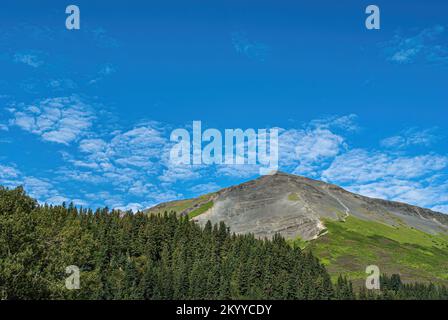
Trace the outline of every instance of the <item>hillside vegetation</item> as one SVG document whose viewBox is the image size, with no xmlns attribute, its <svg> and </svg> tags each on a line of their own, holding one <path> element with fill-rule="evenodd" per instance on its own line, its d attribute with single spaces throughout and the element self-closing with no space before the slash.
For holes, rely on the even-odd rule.
<svg viewBox="0 0 448 320">
<path fill-rule="evenodd" d="M 350 216 L 344 221 L 326 220 L 324 223 L 328 232 L 316 240 L 301 244 L 319 257 L 334 278 L 342 273 L 352 280 L 365 279 L 365 268 L 369 265 L 377 265 L 382 272 L 389 274 L 397 273 L 406 281 L 418 281 L 448 283 L 448 237 L 444 235 L 432 235 L 406 226 L 394 227 L 377 222 L 363 220 Z"/>
<path fill-rule="evenodd" d="M 25 194 L 22 188 L 11 190 L 0 187 L 0 299 L 356 299 L 448 299 L 447 287 L 421 284 L 404 285 L 398 275 L 381 278 L 382 291 L 371 291 L 361 290 L 355 294 L 352 284 L 344 277 L 340 277 L 333 283 L 325 267 L 310 253 L 290 244 L 278 234 L 270 240 L 260 240 L 251 235 L 233 235 L 223 222 L 214 226 L 209 222 L 203 228 L 185 216 L 181 217 L 173 213 L 160 215 L 117 211 L 78 209 L 72 205 L 53 206 L 39 205 Z M 66 288 L 65 281 L 68 276 L 65 272 L 68 266 L 77 266 L 80 271 L 80 289 L 71 290 Z"/>
<path fill-rule="evenodd" d="M 212 226 L 209 222 L 204 229 L 186 217 L 179 217 L 174 214 L 154 215 L 139 213 L 99 210 L 80 210 L 72 206 L 41 206 L 25 195 L 22 189 L 8 190 L 0 188 L 0 298 L 7 299 L 324 299 L 341 296 L 334 289 L 329 276 L 325 269 L 315 257 L 289 245 L 279 236 L 269 241 L 257 240 L 251 235 L 232 236 L 224 224 Z M 65 286 L 66 267 L 73 265 L 79 267 L 81 289 L 68 291 Z"/>
</svg>

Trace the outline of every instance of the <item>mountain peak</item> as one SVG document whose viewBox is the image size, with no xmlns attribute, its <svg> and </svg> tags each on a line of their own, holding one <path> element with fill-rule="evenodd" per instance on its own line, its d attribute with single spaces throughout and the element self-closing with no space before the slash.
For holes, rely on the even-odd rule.
<svg viewBox="0 0 448 320">
<path fill-rule="evenodd" d="M 234 233 L 252 233 L 259 238 L 272 237 L 276 232 L 287 238 L 300 238 L 304 240 L 314 239 L 325 232 L 325 220 L 342 221 L 350 215 L 363 220 L 379 222 L 394 227 L 405 225 L 429 233 L 448 233 L 448 216 L 425 209 L 401 203 L 369 198 L 351 193 L 337 186 L 325 182 L 291 174 L 277 170 L 276 174 L 263 176 L 238 185 L 222 189 L 217 192 L 192 199 L 172 202 L 151 208 L 149 212 L 158 212 L 174 210 L 183 215 L 188 215 L 200 224 L 204 224 L 209 220 L 213 223 L 225 222 Z"/>
</svg>

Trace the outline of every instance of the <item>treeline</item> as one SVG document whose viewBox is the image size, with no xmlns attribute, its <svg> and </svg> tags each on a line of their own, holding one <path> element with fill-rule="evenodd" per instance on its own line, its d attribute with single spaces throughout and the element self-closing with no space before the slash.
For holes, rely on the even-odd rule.
<svg viewBox="0 0 448 320">
<path fill-rule="evenodd" d="M 396 279 L 382 278 L 384 289 L 379 293 L 363 291 L 355 294 L 351 283 L 342 277 L 333 285 L 324 266 L 311 254 L 289 245 L 282 237 L 276 236 L 271 240 L 259 240 L 250 235 L 233 235 L 223 223 L 213 226 L 209 223 L 203 228 L 185 218 L 170 214 L 158 216 L 104 209 L 93 211 L 74 207 L 39 205 L 24 193 L 22 188 L 11 190 L 0 187 L 0 299 L 356 299 L 409 299 L 448 298 L 446 288 L 420 284 L 406 285 Z M 80 290 L 67 290 L 65 280 L 70 275 L 65 273 L 67 266 L 77 266 L 80 270 Z"/>
<path fill-rule="evenodd" d="M 401 278 L 397 273 L 390 276 L 384 275 L 380 276 L 380 286 L 381 290 L 369 290 L 364 287 L 354 290 L 351 281 L 347 280 L 345 277 L 339 276 L 336 284 L 335 285 L 335 298 L 341 300 L 423 300 L 448 300 L 448 288 L 445 286 L 431 284 L 417 283 L 408 283 L 406 284 L 401 281 Z"/>
<path fill-rule="evenodd" d="M 437 286 L 433 284 L 412 283 L 406 284 L 402 282 L 400 277 L 398 274 L 394 274 L 390 277 L 383 274 L 380 278 L 380 285 L 381 291 L 375 295 L 375 291 L 361 289 L 358 295 L 358 298 L 368 300 L 376 298 L 376 299 L 391 300 L 448 300 L 448 288 L 445 286 Z"/>
</svg>

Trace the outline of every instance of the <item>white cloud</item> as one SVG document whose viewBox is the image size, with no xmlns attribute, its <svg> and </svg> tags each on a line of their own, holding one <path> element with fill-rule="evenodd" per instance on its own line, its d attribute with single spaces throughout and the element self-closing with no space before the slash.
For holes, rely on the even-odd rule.
<svg viewBox="0 0 448 320">
<path fill-rule="evenodd" d="M 85 139 L 80 141 L 79 146 L 79 150 L 86 155 L 80 160 L 71 161 L 76 165 L 89 168 L 104 172 L 117 172 L 118 168 L 136 170 L 140 171 L 143 169 L 147 173 L 154 172 L 154 170 L 159 164 L 157 163 L 161 156 L 161 152 L 164 148 L 167 141 L 162 132 L 154 127 L 147 125 L 145 126 L 137 127 L 125 132 L 116 132 L 112 139 L 108 142 L 102 139 Z"/>
<path fill-rule="evenodd" d="M 0 163 L 0 178 L 1 180 L 12 179 L 19 177 L 20 173 L 15 167 L 2 165 Z"/>
<path fill-rule="evenodd" d="M 0 185 L 7 187 L 12 188 L 16 187 L 21 184 L 21 172 L 17 169 L 15 165 L 4 165 L 0 164 Z"/>
<path fill-rule="evenodd" d="M 60 205 L 65 202 L 66 204 L 69 203 L 70 203 L 70 199 L 66 198 L 68 197 L 58 196 L 54 196 L 49 198 L 46 200 L 46 203 L 53 205 Z"/>
<path fill-rule="evenodd" d="M 85 182 L 93 184 L 107 183 L 107 179 L 104 177 L 94 172 L 90 171 L 83 171 L 75 169 L 64 168 L 60 168 L 54 172 L 58 174 L 58 180 L 64 181 L 68 181 Z"/>
<path fill-rule="evenodd" d="M 43 61 L 41 61 L 37 55 L 29 53 L 16 53 L 14 56 L 14 61 L 18 63 L 22 63 L 34 68 L 36 68 L 42 65 L 43 65 Z"/>
<path fill-rule="evenodd" d="M 99 72 L 100 75 L 106 75 L 104 76 L 110 75 L 116 72 L 115 68 L 113 66 L 109 65 L 106 65 L 102 67 Z"/>
<path fill-rule="evenodd" d="M 14 165 L 4 165 L 0 164 L 0 185 L 11 188 L 15 188 L 22 185 L 29 196 L 36 199 L 40 203 L 45 203 L 59 205 L 63 202 L 69 203 L 72 202 L 78 205 L 87 206 L 88 203 L 80 199 L 71 200 L 65 196 L 54 186 L 53 182 L 48 179 L 25 175 Z"/>
<path fill-rule="evenodd" d="M 40 201 L 46 199 L 56 196 L 55 194 L 54 196 L 53 185 L 47 180 L 41 179 L 33 177 L 25 177 L 23 181 L 24 188 L 26 189 L 30 196 L 34 197 Z"/>
<path fill-rule="evenodd" d="M 129 203 L 129 204 L 122 206 L 114 207 L 114 209 L 124 211 L 128 211 L 130 210 L 135 213 L 142 210 L 146 209 L 148 207 L 144 207 L 142 204 L 138 203 Z"/>
<path fill-rule="evenodd" d="M 244 32 L 235 32 L 231 34 L 232 42 L 234 48 L 238 53 L 247 57 L 254 60 L 262 62 L 266 60 L 270 53 L 270 48 L 266 45 L 262 43 L 257 41 L 249 40 L 247 36 Z"/>
<path fill-rule="evenodd" d="M 143 124 L 125 132 L 116 131 L 110 140 L 95 138 L 81 140 L 79 144 L 79 150 L 85 155 L 67 160 L 79 169 L 97 173 L 114 185 L 120 184 L 121 189 L 129 191 L 131 188 L 135 188 L 133 182 L 138 181 L 143 185 L 156 175 L 165 187 L 179 181 L 195 180 L 199 179 L 204 175 L 210 175 L 248 178 L 259 174 L 259 165 L 217 165 L 212 168 L 202 165 L 177 165 L 172 163 L 169 158 L 171 143 L 167 138 L 167 130 L 156 123 Z M 300 163 L 301 172 L 310 172 L 317 169 L 329 159 L 336 156 L 341 150 L 345 148 L 344 139 L 330 131 L 329 127 L 336 127 L 350 130 L 354 128 L 354 115 L 339 117 L 330 117 L 320 121 L 316 121 L 305 129 L 280 130 L 280 165 L 297 167 Z"/>
<path fill-rule="evenodd" d="M 438 205 L 431 208 L 434 212 L 435 211 L 443 213 L 448 214 L 448 204 L 444 204 L 446 205 Z"/>
<path fill-rule="evenodd" d="M 411 179 L 421 177 L 427 174 L 446 168 L 448 164 L 448 158 L 440 155 L 432 154 L 412 157 L 400 156 L 396 156 L 385 153 L 377 152 L 371 152 L 361 149 L 355 149 L 339 156 L 335 158 L 329 168 L 323 171 L 322 178 L 327 181 L 331 181 L 337 183 L 344 183 L 352 181 L 361 182 L 371 182 L 386 177 L 393 177 L 403 179 Z"/>
<path fill-rule="evenodd" d="M 22 104 L 11 110 L 13 114 L 14 118 L 10 120 L 10 125 L 14 125 L 19 127 L 24 130 L 40 136 L 44 140 L 67 145 L 88 133 L 95 118 L 94 114 L 90 107 L 83 102 L 78 96 L 71 96 L 69 97 L 49 98 L 38 102 L 37 104 L 26 106 Z"/>
<path fill-rule="evenodd" d="M 84 196 L 92 203 L 99 206 L 106 206 L 110 208 L 115 208 L 122 207 L 124 206 L 124 202 L 123 197 L 121 194 L 113 194 L 108 191 L 97 191 L 94 193 L 86 193 Z"/>
<path fill-rule="evenodd" d="M 169 183 L 170 184 L 180 180 L 181 181 L 197 179 L 201 177 L 199 170 L 205 167 L 201 165 L 175 165 L 166 163 L 167 166 L 159 177 L 159 180 L 165 183 Z"/>
<path fill-rule="evenodd" d="M 89 81 L 89 84 L 95 84 L 102 80 L 106 77 L 111 75 L 116 72 L 116 68 L 111 65 L 105 65 L 98 71 L 97 76 Z"/>
<path fill-rule="evenodd" d="M 388 148 L 397 148 L 402 149 L 411 146 L 429 146 L 439 138 L 433 134 L 436 129 L 417 130 L 414 128 L 405 130 L 398 135 L 389 137 L 382 140 L 381 143 L 382 146 Z"/>
<path fill-rule="evenodd" d="M 344 140 L 341 136 L 337 135 L 326 129 L 318 129 L 306 133 L 301 139 L 297 141 L 295 148 L 301 165 L 295 170 L 299 172 L 310 172 L 317 165 L 325 159 L 332 158 L 338 155 L 343 145 Z"/>
<path fill-rule="evenodd" d="M 79 146 L 80 151 L 86 153 L 95 153 L 104 152 L 106 149 L 108 145 L 107 144 L 104 140 L 100 139 L 87 139 L 80 141 Z"/>
<path fill-rule="evenodd" d="M 156 204 L 169 201 L 176 200 L 177 200 L 183 197 L 183 195 L 173 190 L 159 190 L 153 192 L 149 194 L 149 196 L 154 202 Z"/>
<path fill-rule="evenodd" d="M 108 50 L 116 48 L 120 46 L 119 42 L 114 38 L 110 36 L 104 28 L 100 27 L 94 29 L 92 28 L 90 29 L 91 35 L 93 35 L 96 45 L 102 48 L 108 49 Z"/>
<path fill-rule="evenodd" d="M 348 187 L 350 191 L 370 197 L 392 200 L 429 208 L 433 208 L 438 204 L 443 204 L 448 202 L 448 180 L 441 184 L 428 184 L 423 181 L 417 181 L 398 179 L 391 177 L 387 177 L 380 181 L 362 184 L 355 184 Z"/>
<path fill-rule="evenodd" d="M 167 146 L 169 142 L 166 138 L 165 129 L 159 127 L 159 123 L 152 123 L 146 123 L 123 132 L 115 131 L 110 139 L 98 138 L 84 139 L 79 142 L 79 150 L 82 154 L 75 157 L 66 153 L 64 154 L 65 160 L 72 164 L 73 168 L 64 168 L 66 178 L 86 181 L 97 184 L 107 184 L 107 188 L 120 193 L 125 193 L 133 197 L 155 201 L 161 197 L 158 189 L 152 183 L 164 167 L 167 174 L 161 176 L 161 181 L 170 182 L 174 181 L 173 171 L 169 171 L 163 156 L 168 154 Z M 111 207 L 126 207 L 122 198 L 114 198 L 112 193 L 104 197 L 105 203 Z M 167 194 L 168 191 L 160 191 L 161 194 Z"/>
<path fill-rule="evenodd" d="M 28 181 L 28 188 L 41 198 L 56 203 L 66 197 L 56 192 L 53 183 L 64 181 L 81 181 L 96 184 L 95 189 L 108 192 L 89 193 L 78 197 L 89 199 L 89 204 L 114 208 L 138 210 L 165 201 L 178 199 L 183 195 L 175 191 L 182 187 L 188 188 L 192 181 L 198 181 L 198 185 L 190 187 L 189 191 L 199 194 L 217 190 L 221 187 L 215 183 L 203 183 L 202 177 L 212 177 L 251 178 L 259 175 L 259 165 L 218 165 L 211 167 L 203 165 L 175 165 L 169 161 L 169 152 L 172 144 L 168 139 L 168 128 L 156 123 L 143 123 L 125 131 L 115 131 L 107 135 L 97 134 L 89 127 L 82 127 L 74 139 L 69 141 L 79 141 L 78 152 L 74 154 L 62 153 L 67 165 L 57 170 L 61 178 L 53 180 Z M 436 176 L 448 167 L 448 158 L 437 154 L 410 156 L 383 151 L 371 151 L 360 149 L 350 150 L 344 133 L 355 132 L 357 128 L 355 115 L 338 116 L 315 120 L 299 128 L 279 129 L 279 160 L 280 168 L 290 172 L 318 177 L 324 180 L 339 184 L 353 191 L 369 196 L 401 201 L 428 207 L 442 207 L 448 204 L 446 181 Z M 44 109 L 41 103 L 25 106 L 21 105 L 10 111 L 15 115 L 13 123 L 27 131 L 40 135 L 44 140 L 44 133 L 55 131 L 55 119 L 60 119 L 62 114 L 59 107 Z M 392 148 L 401 148 L 408 145 L 429 145 L 434 138 L 431 130 L 408 130 L 402 132 L 394 138 L 383 140 L 382 145 Z M 79 128 L 76 123 L 69 126 Z M 51 190 L 45 194 L 46 189 Z"/>
<path fill-rule="evenodd" d="M 439 205 L 444 205 L 448 200 L 448 180 L 441 174 L 448 166 L 448 157 L 435 154 L 430 154 L 415 156 L 398 155 L 384 152 L 356 149 L 336 157 L 328 169 L 323 171 L 321 176 L 322 180 L 341 185 L 351 191 L 370 197 L 398 201 L 429 208 Z"/>
<path fill-rule="evenodd" d="M 148 208 L 149 208 L 159 203 L 173 200 L 178 199 L 183 196 L 173 191 L 164 191 L 155 189 L 149 193 L 144 195 L 144 196 L 153 201 L 144 200 L 143 202 L 127 201 L 122 194 L 113 193 L 108 191 L 101 191 L 93 193 L 89 193 L 84 196 L 91 201 L 100 207 L 105 205 L 110 208 L 125 211 L 129 210 L 133 210 L 134 212 Z"/>
<path fill-rule="evenodd" d="M 248 178 L 256 176 L 258 176 L 260 171 L 260 166 L 255 164 L 242 164 L 228 165 L 222 164 L 224 165 L 218 165 L 216 171 L 217 175 L 220 176 L 224 176 L 236 178 Z"/>
<path fill-rule="evenodd" d="M 148 126 L 137 127 L 131 130 L 115 136 L 111 141 L 109 145 L 121 161 L 132 163 L 138 158 L 144 158 L 148 160 L 144 166 L 153 166 L 149 159 L 154 158 L 159 158 L 161 150 L 167 142 L 167 140 L 159 129 L 146 125 Z M 141 166 L 141 163 L 137 164 Z"/>
<path fill-rule="evenodd" d="M 302 129 L 294 129 L 286 130 L 280 133 L 279 138 L 279 162 L 281 167 L 294 167 L 293 172 L 299 174 L 315 175 L 325 164 L 347 148 L 344 138 L 325 128 Z"/>
<path fill-rule="evenodd" d="M 424 29 L 413 35 L 404 35 L 397 32 L 392 40 L 384 44 L 388 60 L 400 64 L 407 64 L 419 61 L 434 63 L 444 63 L 448 62 L 448 48 L 445 44 L 446 40 L 445 26 L 438 25 Z"/>
<path fill-rule="evenodd" d="M 200 195 L 209 193 L 217 191 L 222 188 L 219 185 L 213 182 L 209 182 L 211 183 L 199 184 L 194 186 L 190 188 L 190 191 L 196 194 Z"/>
<path fill-rule="evenodd" d="M 156 187 L 151 183 L 144 183 L 143 181 L 139 180 L 138 180 L 130 187 L 128 191 L 130 194 L 137 195 L 146 195 L 153 191 L 154 190 L 156 190 Z"/>
<path fill-rule="evenodd" d="M 322 118 L 318 119 L 312 120 L 308 126 L 311 128 L 340 129 L 351 132 L 352 131 L 356 131 L 360 128 L 356 122 L 358 117 L 356 114 L 345 115 L 341 116 L 335 115 Z"/>
<path fill-rule="evenodd" d="M 334 131 L 353 132 L 359 129 L 356 123 L 357 116 L 353 114 L 341 116 L 330 116 L 323 118 L 314 120 L 300 128 L 284 129 L 280 129 L 279 140 L 279 166 L 285 170 L 289 170 L 296 174 L 302 174 L 310 176 L 315 176 L 336 156 L 348 148 L 345 138 L 339 133 Z"/>
<path fill-rule="evenodd" d="M 70 79 L 63 78 L 61 79 L 53 79 L 48 82 L 48 87 L 49 87 L 56 91 L 61 91 L 69 89 L 73 89 L 77 88 L 77 85 L 74 80 Z"/>
</svg>

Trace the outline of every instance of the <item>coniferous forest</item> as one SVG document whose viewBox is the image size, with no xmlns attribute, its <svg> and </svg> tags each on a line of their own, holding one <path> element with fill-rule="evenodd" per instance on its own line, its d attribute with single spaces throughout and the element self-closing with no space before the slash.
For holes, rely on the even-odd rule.
<svg viewBox="0 0 448 320">
<path fill-rule="evenodd" d="M 233 235 L 224 224 L 214 225 L 208 224 L 203 228 L 183 217 L 178 217 L 174 214 L 155 215 L 99 209 L 95 211 L 77 208 L 72 205 L 53 206 L 41 205 L 25 194 L 21 187 L 11 190 L 0 187 L 0 299 L 269 299 L 448 299 L 448 291 L 446 287 L 429 284 L 403 284 L 398 275 L 381 277 L 381 292 L 363 289 L 354 290 L 351 282 L 341 277 L 333 284 L 324 266 L 311 254 L 289 244 L 279 235 L 270 240 L 259 240 L 250 235 Z M 65 284 L 67 266 L 78 266 L 80 271 L 80 289 L 68 290 Z"/>
</svg>

